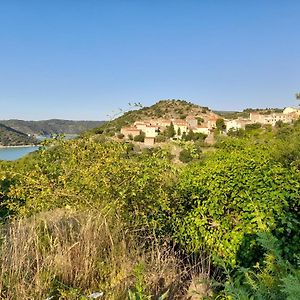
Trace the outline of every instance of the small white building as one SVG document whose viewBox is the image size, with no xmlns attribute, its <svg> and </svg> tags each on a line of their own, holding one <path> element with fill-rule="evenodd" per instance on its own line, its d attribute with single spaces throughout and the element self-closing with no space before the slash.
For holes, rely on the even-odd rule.
<svg viewBox="0 0 300 300">
<path fill-rule="evenodd" d="M 134 125 L 137 129 L 144 131 L 145 131 L 145 129 L 147 126 L 148 125 L 142 122 L 135 122 Z"/>
<path fill-rule="evenodd" d="M 250 119 L 252 123 L 271 124 L 269 125 L 275 126 L 276 122 L 281 121 L 284 123 L 289 123 L 293 121 L 293 119 L 295 119 L 292 114 L 277 113 L 265 114 L 260 114 L 256 112 L 252 113 L 250 113 Z"/>
<path fill-rule="evenodd" d="M 300 116 L 300 110 L 299 108 L 291 107 L 287 107 L 283 110 L 283 114 L 295 114 L 299 116 Z"/>
<path fill-rule="evenodd" d="M 252 122 L 251 120 L 247 119 L 235 119 L 231 120 L 225 120 L 226 130 L 227 133 L 231 128 L 232 130 L 245 129 L 246 124 L 251 124 Z"/>
<path fill-rule="evenodd" d="M 141 133 L 141 130 L 136 128 L 137 127 L 124 127 L 121 129 L 121 133 L 126 137 L 124 138 L 129 138 L 129 136 L 132 136 L 133 138 Z"/>
<path fill-rule="evenodd" d="M 141 130 L 144 132 L 146 137 L 153 137 L 153 138 L 157 136 L 158 134 L 158 128 L 159 130 L 158 126 L 148 125 L 150 126 L 146 126 L 145 129 Z"/>
<path fill-rule="evenodd" d="M 211 132 L 210 128 L 205 124 L 201 124 L 191 130 L 195 133 L 202 133 L 206 135 L 209 135 Z"/>
<path fill-rule="evenodd" d="M 166 127 L 170 126 L 171 122 L 171 120 L 169 119 L 158 119 L 157 121 L 157 125 L 160 127 L 166 128 Z"/>
<path fill-rule="evenodd" d="M 179 135 L 177 134 L 179 129 L 180 129 L 180 137 L 184 132 L 187 133 L 188 131 L 188 123 L 184 120 L 179 119 L 175 119 L 171 122 L 173 122 L 174 129 L 177 137 Z"/>
</svg>

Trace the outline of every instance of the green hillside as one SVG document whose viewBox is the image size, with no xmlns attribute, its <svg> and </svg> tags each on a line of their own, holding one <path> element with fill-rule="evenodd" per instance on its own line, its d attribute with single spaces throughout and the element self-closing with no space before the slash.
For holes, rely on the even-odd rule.
<svg viewBox="0 0 300 300">
<path fill-rule="evenodd" d="M 212 116 L 218 116 L 207 107 L 203 107 L 184 100 L 177 100 L 174 99 L 170 100 L 161 100 L 155 104 L 149 107 L 143 107 L 139 109 L 133 110 L 126 112 L 121 116 L 98 127 L 90 131 L 91 133 L 114 132 L 118 132 L 124 126 L 132 124 L 136 121 L 141 120 L 157 119 L 161 118 L 170 119 L 170 118 L 185 119 L 189 115 L 196 116 L 205 120 Z"/>
<path fill-rule="evenodd" d="M 0 145 L 3 146 L 14 146 L 32 144 L 36 144 L 38 141 L 34 138 L 16 130 L 7 126 L 0 124 Z"/>
<path fill-rule="evenodd" d="M 0 120 L 0 124 L 10 127 L 18 131 L 26 134 L 39 135 L 64 134 L 78 134 L 82 132 L 101 125 L 104 121 L 78 121 L 66 120 L 54 119 L 38 121 L 28 121 L 13 119 L 9 120 Z"/>
</svg>

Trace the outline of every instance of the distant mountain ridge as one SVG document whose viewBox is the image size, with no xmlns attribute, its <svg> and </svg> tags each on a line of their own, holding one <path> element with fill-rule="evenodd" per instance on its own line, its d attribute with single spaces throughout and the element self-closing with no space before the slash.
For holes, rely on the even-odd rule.
<svg viewBox="0 0 300 300">
<path fill-rule="evenodd" d="M 0 124 L 19 132 L 28 135 L 40 135 L 63 134 L 80 134 L 80 133 L 101 125 L 105 122 L 103 121 L 77 121 L 69 120 L 55 119 L 36 121 L 28 121 L 13 119 L 9 120 L 0 120 Z"/>
<path fill-rule="evenodd" d="M 5 125 L 1 124 L 0 125 L 0 146 L 16 146 L 32 144 L 36 144 L 37 140 L 33 137 L 16 130 Z"/>
</svg>

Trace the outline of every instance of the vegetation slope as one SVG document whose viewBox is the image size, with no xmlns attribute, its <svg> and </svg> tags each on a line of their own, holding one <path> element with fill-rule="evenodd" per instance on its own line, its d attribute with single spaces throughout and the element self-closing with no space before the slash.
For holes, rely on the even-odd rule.
<svg viewBox="0 0 300 300">
<path fill-rule="evenodd" d="M 193 103 L 182 100 L 173 100 L 162 100 L 153 105 L 149 107 L 142 107 L 138 104 L 133 106 L 133 108 L 137 108 L 124 113 L 120 116 L 106 123 L 101 126 L 94 129 L 89 132 L 90 134 L 97 133 L 103 133 L 103 132 L 112 134 L 120 131 L 121 128 L 132 124 L 136 121 L 143 120 L 160 119 L 158 118 L 169 119 L 173 118 L 178 119 L 184 119 L 188 116 L 196 116 L 206 121 L 210 117 L 214 116 L 217 117 L 218 115 L 214 113 L 207 107 L 202 107 Z"/>
<path fill-rule="evenodd" d="M 0 124 L 0 145 L 3 146 L 15 146 L 32 144 L 36 144 L 37 140 L 34 138 L 25 134 L 24 133 L 11 128 L 2 124 Z"/>
<path fill-rule="evenodd" d="M 87 299 L 98 297 L 102 299 L 204 299 L 279 299 L 295 300 L 300 298 L 299 244 L 300 216 L 300 121 L 290 124 L 280 124 L 275 128 L 266 127 L 252 128 L 227 136 L 219 135 L 214 151 L 194 158 L 190 163 L 178 165 L 172 163 L 168 152 L 159 148 L 145 152 L 137 152 L 130 144 L 103 139 L 85 137 L 71 141 L 57 140 L 49 142 L 35 154 L 15 162 L 1 163 L 0 178 L 1 215 L 2 219 L 0 254 L 0 296 L 4 299 Z"/>
<path fill-rule="evenodd" d="M 89 129 L 96 127 L 105 122 L 101 121 L 79 121 L 65 120 L 55 119 L 39 121 L 31 121 L 17 120 L 0 120 L 0 124 L 10 127 L 18 131 L 26 134 L 37 135 L 65 134 L 78 134 Z"/>
</svg>

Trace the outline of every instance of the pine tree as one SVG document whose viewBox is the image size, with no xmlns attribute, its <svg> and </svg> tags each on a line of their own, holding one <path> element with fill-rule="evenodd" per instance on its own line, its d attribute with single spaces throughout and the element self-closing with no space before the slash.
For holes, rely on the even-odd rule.
<svg viewBox="0 0 300 300">
<path fill-rule="evenodd" d="M 167 130 L 166 134 L 167 132 L 167 137 L 170 138 L 174 137 L 176 133 L 174 127 L 173 123 L 171 122 L 170 126 L 167 127 L 166 132 Z"/>
<path fill-rule="evenodd" d="M 181 130 L 179 126 L 178 128 L 177 132 L 177 136 L 179 136 L 180 138 L 181 134 Z"/>
</svg>

